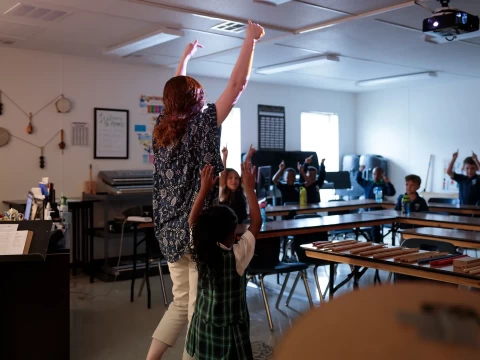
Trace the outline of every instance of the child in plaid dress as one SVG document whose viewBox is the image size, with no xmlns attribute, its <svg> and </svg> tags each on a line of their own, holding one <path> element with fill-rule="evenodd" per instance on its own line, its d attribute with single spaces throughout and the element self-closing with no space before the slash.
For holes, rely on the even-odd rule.
<svg viewBox="0 0 480 360">
<path fill-rule="evenodd" d="M 253 358 L 249 335 L 249 316 L 246 297 L 246 278 L 245 271 L 254 254 L 255 240 L 261 226 L 261 216 L 255 192 L 255 169 L 251 169 L 250 158 L 248 155 L 246 161 L 242 166 L 242 179 L 250 209 L 251 225 L 239 241 L 235 242 L 236 237 L 237 217 L 229 207 L 221 205 L 208 208 L 202 211 L 206 196 L 219 178 L 213 178 L 213 167 L 209 165 L 205 166 L 201 174 L 201 186 L 191 212 L 189 220 L 192 230 L 192 256 L 195 261 L 199 274 L 197 300 L 187 337 L 186 351 L 196 359 L 249 360 Z"/>
</svg>

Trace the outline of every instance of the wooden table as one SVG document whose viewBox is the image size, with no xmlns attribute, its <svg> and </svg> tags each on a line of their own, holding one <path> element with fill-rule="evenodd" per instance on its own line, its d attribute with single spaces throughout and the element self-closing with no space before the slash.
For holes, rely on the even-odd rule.
<svg viewBox="0 0 480 360">
<path fill-rule="evenodd" d="M 480 214 L 480 206 L 472 205 L 449 204 L 433 203 L 428 204 L 430 212 L 444 212 L 454 214 L 462 215 L 479 216 Z"/>
<path fill-rule="evenodd" d="M 387 201 L 380 203 L 370 199 L 366 199 L 362 200 L 336 201 L 315 203 L 313 204 L 308 204 L 304 206 L 297 205 L 275 206 L 270 206 L 266 208 L 267 215 L 272 216 L 287 216 L 293 214 L 309 214 L 321 212 L 330 212 L 354 210 L 369 208 L 382 208 L 389 209 L 394 208 L 395 204 Z"/>
<path fill-rule="evenodd" d="M 442 241 L 452 243 L 453 245 L 473 249 L 480 249 L 480 233 L 477 232 L 447 229 L 435 228 L 429 227 L 425 228 L 399 230 L 403 239 L 421 238 L 422 239 Z"/>
<path fill-rule="evenodd" d="M 374 259 L 370 257 L 355 255 L 351 255 L 348 251 L 336 253 L 319 250 L 311 244 L 301 246 L 306 249 L 306 253 L 308 257 L 324 260 L 332 262 L 330 266 L 330 291 L 331 297 L 338 288 L 334 287 L 334 263 L 342 263 L 360 267 L 371 268 L 401 274 L 449 283 L 466 286 L 480 288 L 480 277 L 474 275 L 459 273 L 453 271 L 453 266 L 446 266 L 439 268 L 432 267 L 429 265 L 410 264 L 397 262 L 392 259 Z"/>
<path fill-rule="evenodd" d="M 378 214 L 375 216 L 367 215 L 370 213 L 359 213 L 355 214 L 337 215 L 314 218 L 284 220 L 268 222 L 263 225 L 257 238 L 259 239 L 286 236 L 317 233 L 335 230 L 351 229 L 352 228 L 376 226 L 395 222 L 398 217 L 394 216 Z M 236 229 L 237 234 L 243 234 L 248 228 L 249 224 L 239 224 Z"/>
</svg>

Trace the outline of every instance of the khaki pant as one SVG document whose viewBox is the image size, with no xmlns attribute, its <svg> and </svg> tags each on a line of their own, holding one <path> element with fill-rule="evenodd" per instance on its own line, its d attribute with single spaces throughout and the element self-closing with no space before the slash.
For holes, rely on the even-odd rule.
<svg viewBox="0 0 480 360">
<path fill-rule="evenodd" d="M 170 274 L 173 284 L 173 301 L 164 315 L 153 335 L 153 338 L 166 344 L 173 347 L 180 333 L 188 323 L 189 326 L 193 314 L 197 293 L 197 289 L 198 273 L 195 267 L 195 262 L 192 261 L 191 254 L 185 254 L 181 259 L 174 263 L 168 263 Z M 183 360 L 192 359 L 184 350 Z"/>
</svg>

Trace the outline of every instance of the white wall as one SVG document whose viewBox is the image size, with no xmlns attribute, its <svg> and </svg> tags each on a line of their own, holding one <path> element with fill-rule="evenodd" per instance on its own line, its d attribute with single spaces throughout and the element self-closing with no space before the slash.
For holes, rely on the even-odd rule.
<svg viewBox="0 0 480 360">
<path fill-rule="evenodd" d="M 63 155 L 57 145 L 60 141 L 58 136 L 45 148 L 46 166 L 43 170 L 39 168 L 40 150 L 13 138 L 7 146 L 0 148 L 2 167 L 0 185 L 0 200 L 23 199 L 30 188 L 36 185 L 42 176 L 48 176 L 56 185 L 58 195 L 61 191 L 68 197 L 80 196 L 84 181 L 88 180 L 89 164 L 93 164 L 94 177 L 100 170 L 151 168 L 141 163 L 141 147 L 132 132 L 134 124 L 143 124 L 150 120 L 150 116 L 139 113 L 139 94 L 161 95 L 165 81 L 172 75 L 172 70 L 155 67 L 123 64 L 93 59 L 14 49 L 1 48 L 0 53 L 0 90 L 4 91 L 27 112 L 35 112 L 62 92 L 73 101 L 73 110 L 67 114 L 58 114 L 52 104 L 33 119 L 35 131 L 32 135 L 26 135 L 27 118 L 3 96 L 4 115 L 0 117 L 0 125 L 15 135 L 38 145 L 44 145 L 58 129 L 64 128 L 67 147 Z M 318 111 L 338 113 L 340 121 L 340 155 L 355 151 L 355 98 L 354 94 L 284 86 L 250 83 L 238 104 L 241 109 L 242 121 L 242 151 L 246 151 L 251 143 L 257 145 L 257 104 L 286 106 L 287 123 L 286 142 L 287 150 L 300 150 L 300 112 L 305 111 Z M 117 108 L 130 110 L 130 158 L 126 160 L 93 160 L 93 107 Z M 71 124 L 75 121 L 87 121 L 90 125 L 90 148 L 71 147 Z M 225 79 L 198 78 L 206 89 L 208 98 L 214 102 L 227 84 Z"/>
<path fill-rule="evenodd" d="M 430 154 L 434 155 L 433 168 L 426 191 L 442 191 L 444 172 L 444 163 L 451 158 L 452 153 L 458 148 L 460 152 L 459 159 L 463 160 L 466 156 L 470 156 L 472 149 L 480 154 L 480 145 L 478 138 L 480 130 L 478 94 L 480 90 L 480 80 L 472 80 L 440 85 L 407 88 L 358 94 L 356 103 L 357 125 L 357 150 L 359 154 L 369 153 L 379 154 L 389 159 L 389 175 L 399 190 L 404 191 L 404 176 L 411 173 L 419 175 L 425 181 Z M 455 185 L 449 192 L 456 191 Z"/>
</svg>

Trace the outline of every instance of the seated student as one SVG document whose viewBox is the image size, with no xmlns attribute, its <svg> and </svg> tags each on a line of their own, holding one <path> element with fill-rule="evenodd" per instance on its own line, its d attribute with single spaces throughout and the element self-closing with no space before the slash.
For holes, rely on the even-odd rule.
<svg viewBox="0 0 480 360">
<path fill-rule="evenodd" d="M 474 152 L 471 157 L 465 158 L 463 164 L 466 175 L 458 174 L 453 171 L 453 167 L 458 157 L 458 151 L 453 154 L 452 159 L 447 169 L 447 173 L 452 179 L 458 183 L 459 187 L 459 197 L 461 205 L 476 205 L 480 200 L 480 175 L 477 175 L 478 168 L 477 166 L 478 158 Z"/>
<path fill-rule="evenodd" d="M 362 178 L 362 171 L 366 168 L 363 164 L 359 169 L 356 179 L 357 183 L 365 190 L 365 199 L 375 199 L 374 188 L 378 187 L 382 189 L 383 197 L 388 196 L 394 196 L 396 192 L 394 187 L 387 176 L 385 175 L 384 171 L 381 167 L 377 167 L 373 169 L 373 181 Z"/>
<path fill-rule="evenodd" d="M 282 198 L 282 204 L 289 202 L 299 202 L 299 183 L 295 181 L 296 171 L 292 168 L 285 168 L 285 164 L 283 159 L 279 166 L 279 169 L 276 173 L 273 178 L 273 182 L 278 189 L 280 190 Z M 279 179 L 283 173 L 284 178 L 283 181 Z"/>
<path fill-rule="evenodd" d="M 424 198 L 420 197 L 417 191 L 420 187 L 421 183 L 421 178 L 414 174 L 405 176 L 405 183 L 406 195 L 408 195 L 410 203 L 410 212 L 422 212 L 429 211 L 429 208 Z M 401 211 L 402 207 L 402 200 L 404 196 L 402 193 L 397 199 L 395 210 Z"/>
<path fill-rule="evenodd" d="M 326 173 L 324 163 L 326 159 L 322 159 L 319 170 L 318 179 L 317 178 L 317 168 L 308 165 L 312 162 L 313 154 L 305 159 L 303 166 L 298 163 L 298 168 L 301 175 L 304 180 L 304 185 L 306 189 L 307 195 L 307 204 L 318 203 L 321 201 L 320 196 L 320 190 L 324 184 Z"/>
<path fill-rule="evenodd" d="M 374 188 L 378 187 L 382 189 L 383 197 L 388 196 L 394 196 L 396 192 L 394 187 L 391 183 L 389 179 L 385 174 L 383 169 L 379 167 L 374 168 L 373 173 L 373 181 L 362 178 L 362 172 L 366 166 L 362 165 L 359 169 L 356 179 L 357 183 L 365 190 L 365 199 L 375 199 Z M 380 230 L 380 226 L 373 226 L 371 232 L 372 240 L 377 243 L 383 242 L 383 237 Z M 370 210 L 379 210 L 374 208 Z"/>
</svg>

